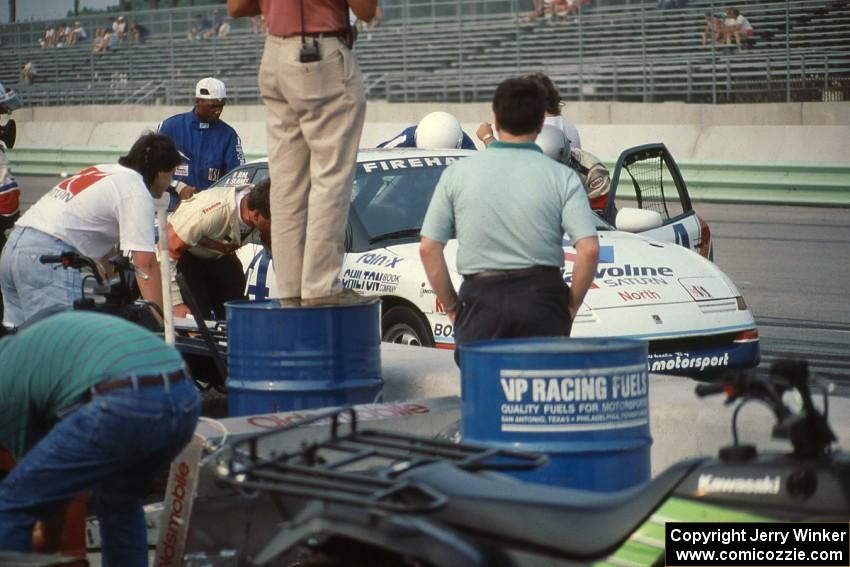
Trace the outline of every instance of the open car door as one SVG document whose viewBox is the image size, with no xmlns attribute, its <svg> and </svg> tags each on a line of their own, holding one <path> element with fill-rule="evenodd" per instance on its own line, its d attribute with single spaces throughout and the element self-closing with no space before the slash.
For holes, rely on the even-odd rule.
<svg viewBox="0 0 850 567">
<path fill-rule="evenodd" d="M 619 230 L 643 234 L 656 240 L 674 243 L 695 251 L 713 261 L 713 249 L 709 228 L 706 222 L 698 216 L 692 206 L 685 182 L 675 161 L 664 144 L 658 143 L 633 147 L 623 151 L 618 160 L 611 181 L 608 202 L 602 217 Z"/>
</svg>

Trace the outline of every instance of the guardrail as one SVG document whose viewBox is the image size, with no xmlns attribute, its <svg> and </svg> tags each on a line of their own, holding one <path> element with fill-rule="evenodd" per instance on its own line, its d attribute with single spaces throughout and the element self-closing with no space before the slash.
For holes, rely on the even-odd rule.
<svg viewBox="0 0 850 567">
<path fill-rule="evenodd" d="M 761 162 L 736 163 L 687 159 L 677 160 L 693 201 L 720 202 L 743 202 L 850 207 L 850 164 L 823 163 L 819 164 L 792 164 Z M 35 148 L 17 147 L 7 153 L 15 175 L 60 175 L 73 173 L 93 164 L 115 162 L 127 150 L 116 148 Z M 245 155 L 247 161 L 264 157 L 264 152 L 250 152 Z M 606 159 L 612 172 L 616 160 Z M 628 191 L 629 184 L 620 184 L 622 192 Z"/>
</svg>

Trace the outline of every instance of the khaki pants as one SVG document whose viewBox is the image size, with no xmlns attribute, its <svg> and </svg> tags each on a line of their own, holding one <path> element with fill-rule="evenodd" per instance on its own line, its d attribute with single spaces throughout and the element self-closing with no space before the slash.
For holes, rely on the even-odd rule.
<svg viewBox="0 0 850 567">
<path fill-rule="evenodd" d="M 271 186 L 272 248 L 280 297 L 316 298 L 333 294 L 343 290 L 339 279 L 344 253 L 344 237 L 348 215 L 358 147 L 365 116 L 365 94 L 358 65 L 352 52 L 334 37 L 319 39 L 321 61 L 300 63 L 301 38 L 284 38 L 268 35 L 259 74 L 260 91 L 267 110 L 267 133 Z"/>
</svg>

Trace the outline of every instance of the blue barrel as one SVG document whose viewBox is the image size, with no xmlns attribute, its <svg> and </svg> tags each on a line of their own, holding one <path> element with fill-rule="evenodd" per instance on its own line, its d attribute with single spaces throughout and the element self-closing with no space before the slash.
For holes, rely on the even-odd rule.
<svg viewBox="0 0 850 567">
<path fill-rule="evenodd" d="M 465 440 L 485 442 L 522 450 L 548 453 L 550 462 L 539 470 L 509 473 L 523 480 L 579 489 L 608 492 L 628 488 L 649 480 L 651 438 L 649 424 L 647 347 L 642 341 L 591 339 L 536 338 L 476 342 L 461 347 L 462 435 Z"/>
<path fill-rule="evenodd" d="M 363 403 L 373 403 L 380 400 L 383 383 L 381 376 L 380 343 L 380 301 L 364 304 L 283 308 L 277 300 L 265 301 L 234 301 L 226 304 L 228 327 L 228 403 L 230 416 L 238 416 Z"/>
</svg>

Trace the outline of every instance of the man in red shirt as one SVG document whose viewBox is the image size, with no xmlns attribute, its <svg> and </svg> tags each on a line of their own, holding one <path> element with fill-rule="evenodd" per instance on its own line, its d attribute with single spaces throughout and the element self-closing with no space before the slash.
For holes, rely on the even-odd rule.
<svg viewBox="0 0 850 567">
<path fill-rule="evenodd" d="M 265 15 L 268 31 L 259 76 L 260 91 L 267 109 L 267 134 L 271 184 L 272 252 L 277 264 L 278 292 L 285 305 L 316 305 L 361 302 L 365 299 L 350 290 L 344 290 L 339 277 L 344 253 L 344 240 L 358 146 L 365 116 L 365 94 L 361 74 L 352 50 L 353 35 L 348 16 L 349 7 L 359 19 L 368 22 L 374 17 L 378 0 L 228 0 L 228 13 L 234 17 Z"/>
</svg>

